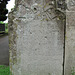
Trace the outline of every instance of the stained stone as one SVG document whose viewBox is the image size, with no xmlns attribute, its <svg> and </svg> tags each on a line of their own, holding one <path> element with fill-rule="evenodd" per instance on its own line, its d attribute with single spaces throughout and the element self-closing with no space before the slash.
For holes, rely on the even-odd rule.
<svg viewBox="0 0 75 75">
<path fill-rule="evenodd" d="M 64 40 L 64 25 L 62 21 L 57 21 L 57 16 L 55 12 L 54 6 L 53 4 L 51 5 L 49 4 L 50 2 L 53 3 L 54 0 L 16 0 L 16 7 L 13 11 L 9 13 L 9 38 L 10 60 L 10 68 L 12 75 L 62 75 L 63 71 L 63 62 Z M 43 14 L 45 15 L 43 18 Z M 36 6 L 36 10 L 35 8 Z M 12 27 L 12 31 L 11 29 Z"/>
<path fill-rule="evenodd" d="M 75 5 L 72 5 L 71 7 L 70 3 L 71 3 L 75 4 L 75 3 L 71 2 L 74 1 L 75 2 L 74 0 L 68 0 L 70 1 L 66 0 L 69 4 L 69 5 L 68 6 L 69 10 L 66 10 L 66 35 L 65 48 L 65 70 L 64 68 L 65 72 L 65 75 L 71 75 L 72 73 L 72 69 L 75 73 L 75 70 L 73 70 L 73 66 L 75 69 Z M 70 8 L 69 9 L 69 7 L 70 7 Z"/>
</svg>

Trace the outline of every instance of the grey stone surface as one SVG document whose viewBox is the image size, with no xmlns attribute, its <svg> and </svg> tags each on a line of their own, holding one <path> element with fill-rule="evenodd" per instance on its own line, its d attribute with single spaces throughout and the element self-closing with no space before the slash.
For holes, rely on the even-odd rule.
<svg viewBox="0 0 75 75">
<path fill-rule="evenodd" d="M 9 13 L 9 40 L 10 58 L 10 67 L 12 75 L 62 75 L 63 69 L 63 60 L 64 36 L 64 24 L 57 18 L 55 17 L 57 16 L 54 10 L 54 4 L 52 0 L 16 0 L 16 7 L 13 11 Z"/>
<path fill-rule="evenodd" d="M 65 44 L 66 42 L 65 47 L 65 70 L 64 68 L 65 72 L 65 75 L 71 75 L 74 71 L 75 73 L 75 68 L 74 70 L 75 66 L 75 0 L 66 0 L 66 1 L 68 5 L 66 6 L 70 9 L 66 10 L 66 36 L 65 40 L 66 38 Z"/>
<path fill-rule="evenodd" d="M 75 12 L 71 10 L 69 11 L 67 11 L 66 14 L 66 39 L 65 44 L 66 42 L 65 49 L 65 75 L 71 75 L 71 73 L 73 73 L 74 70 L 74 72 L 75 72 L 75 70 L 72 69 L 74 68 L 73 67 L 75 68 Z M 74 7 L 74 9 L 75 9 L 75 8 Z"/>
<path fill-rule="evenodd" d="M 75 0 L 65 0 L 67 4 L 67 7 L 69 11 L 75 11 Z"/>
</svg>

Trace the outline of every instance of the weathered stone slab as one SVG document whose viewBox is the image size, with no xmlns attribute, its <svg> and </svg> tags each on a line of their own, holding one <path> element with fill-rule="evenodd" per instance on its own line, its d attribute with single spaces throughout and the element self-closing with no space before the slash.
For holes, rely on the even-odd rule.
<svg viewBox="0 0 75 75">
<path fill-rule="evenodd" d="M 52 0 L 50 1 L 50 5 L 49 2 L 49 0 L 46 0 L 46 2 L 43 0 L 25 0 L 17 0 L 16 3 L 16 7 L 15 11 L 12 11 L 9 15 L 9 29 L 10 35 L 9 33 L 10 49 L 10 66 L 12 74 L 13 75 L 62 75 L 63 69 L 63 58 L 64 36 L 64 26 L 62 22 L 61 21 L 57 21 L 56 15 L 54 9 Z"/>
<path fill-rule="evenodd" d="M 74 72 L 73 71 L 75 72 L 75 70 L 72 68 L 75 68 L 75 1 L 73 0 L 65 0 L 68 2 L 68 6 L 69 10 L 66 10 L 66 35 L 65 40 L 66 38 L 65 45 L 65 75 L 70 75 Z M 69 7 L 70 7 L 70 8 L 69 9 Z"/>
<path fill-rule="evenodd" d="M 65 56 L 66 54 L 65 59 L 65 75 L 71 75 L 71 71 L 73 68 L 74 66 L 75 68 L 75 12 L 67 12 L 66 15 L 66 39 L 65 43 L 66 41 L 65 50 Z"/>
</svg>

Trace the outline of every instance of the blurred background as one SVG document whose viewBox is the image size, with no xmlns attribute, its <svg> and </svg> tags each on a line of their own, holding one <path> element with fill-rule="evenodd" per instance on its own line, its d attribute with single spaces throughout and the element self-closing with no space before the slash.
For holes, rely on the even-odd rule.
<svg viewBox="0 0 75 75">
<path fill-rule="evenodd" d="M 8 13 L 12 11 L 11 10 L 15 7 L 15 0 L 0 0 L 0 65 L 9 65 L 9 49 L 8 42 L 9 44 L 8 35 Z"/>
</svg>

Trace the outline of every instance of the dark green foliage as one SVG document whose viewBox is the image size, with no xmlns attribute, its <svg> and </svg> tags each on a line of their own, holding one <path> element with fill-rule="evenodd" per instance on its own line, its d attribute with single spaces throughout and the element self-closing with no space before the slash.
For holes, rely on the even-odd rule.
<svg viewBox="0 0 75 75">
<path fill-rule="evenodd" d="M 5 21 L 7 18 L 7 16 L 1 15 L 0 16 L 0 21 Z"/>
<path fill-rule="evenodd" d="M 7 2 L 11 0 L 0 0 L 0 21 L 5 21 L 7 18 L 6 13 L 7 15 L 8 11 L 6 8 L 6 4 L 9 3 Z"/>
</svg>

